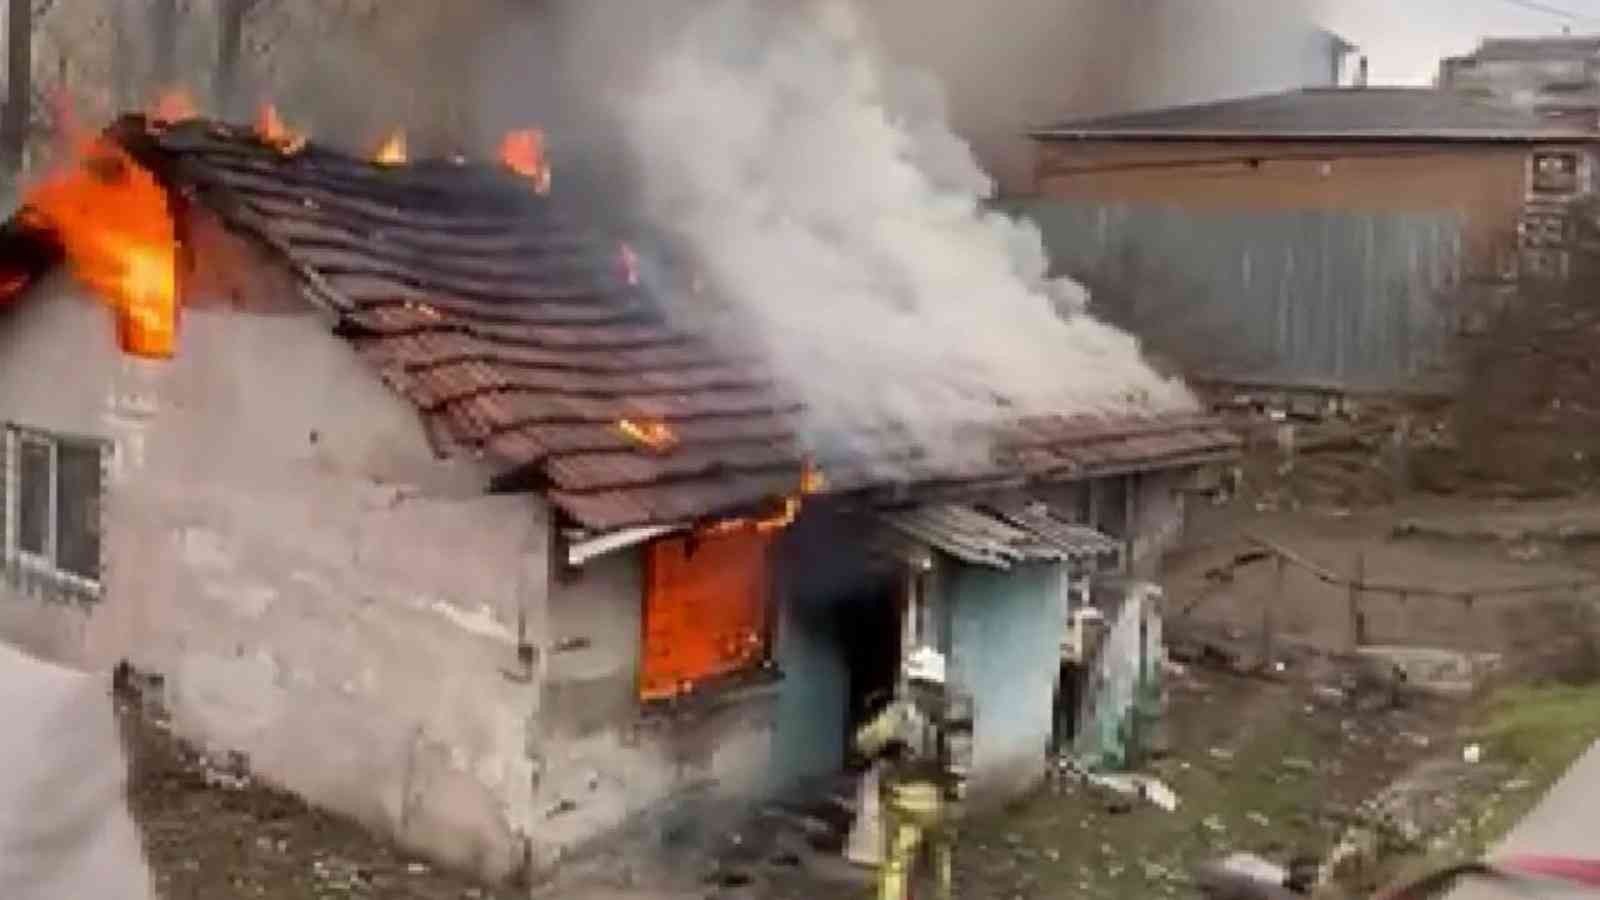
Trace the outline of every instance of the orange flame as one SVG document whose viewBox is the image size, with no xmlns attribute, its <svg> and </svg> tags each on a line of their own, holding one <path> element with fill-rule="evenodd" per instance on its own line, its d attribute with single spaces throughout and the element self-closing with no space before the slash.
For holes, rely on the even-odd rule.
<svg viewBox="0 0 1600 900">
<path fill-rule="evenodd" d="M 641 283 L 640 259 L 636 251 L 628 243 L 622 243 L 620 247 L 619 256 L 623 274 L 627 284 L 636 287 Z"/>
<path fill-rule="evenodd" d="M 284 155 L 293 155 L 303 149 L 307 143 L 307 137 L 303 134 L 290 129 L 286 126 L 274 104 L 266 103 L 259 110 L 256 128 L 257 135 L 265 143 Z"/>
<path fill-rule="evenodd" d="M 788 528 L 797 520 L 803 506 L 803 497 L 820 493 L 826 490 L 826 478 L 809 460 L 803 464 L 798 494 L 782 498 L 777 511 L 763 518 L 737 518 L 721 520 L 698 529 L 698 533 L 703 536 L 721 536 L 745 530 L 752 530 L 760 534 L 771 534 Z"/>
<path fill-rule="evenodd" d="M 408 147 L 406 134 L 402 131 L 396 131 L 378 148 L 373 157 L 373 161 L 382 165 L 402 165 L 408 161 Z"/>
<path fill-rule="evenodd" d="M 171 87 L 162 91 L 155 100 L 148 112 L 148 118 L 157 125 L 167 125 L 178 124 L 198 117 L 199 113 L 197 105 L 188 91 L 180 87 Z"/>
<path fill-rule="evenodd" d="M 628 419 L 624 419 L 617 422 L 618 429 L 630 439 L 656 452 L 665 452 L 677 445 L 677 437 L 670 427 L 663 422 L 643 423 Z"/>
<path fill-rule="evenodd" d="M 34 225 L 49 230 L 60 241 L 73 274 L 109 302 L 117 314 L 119 343 L 125 352 L 148 358 L 170 358 L 175 351 L 178 314 L 177 293 L 177 248 L 174 223 L 168 207 L 166 193 L 153 174 L 138 164 L 111 140 L 101 137 L 81 143 L 69 164 L 34 187 L 25 198 L 23 215 Z"/>
<path fill-rule="evenodd" d="M 821 493 L 827 489 L 827 480 L 823 472 L 808 460 L 803 465 L 800 482 L 800 492 L 805 495 L 812 495 Z"/>
<path fill-rule="evenodd" d="M 776 512 L 764 518 L 741 518 L 723 519 L 698 529 L 698 534 L 703 537 L 723 536 L 747 530 L 752 530 L 759 534 L 771 534 L 786 529 L 795 522 L 802 508 L 802 500 L 798 497 L 783 498 Z"/>
<path fill-rule="evenodd" d="M 526 129 L 509 132 L 503 140 L 500 149 L 500 160 L 515 173 L 533 181 L 537 192 L 543 194 L 550 192 L 552 180 L 552 171 L 546 156 L 544 133 L 538 129 Z"/>
</svg>

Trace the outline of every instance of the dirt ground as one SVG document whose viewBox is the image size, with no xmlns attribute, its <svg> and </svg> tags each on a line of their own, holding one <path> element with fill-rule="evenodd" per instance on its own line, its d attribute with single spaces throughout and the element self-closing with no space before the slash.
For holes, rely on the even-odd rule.
<svg viewBox="0 0 1600 900">
<path fill-rule="evenodd" d="M 169 733 L 159 711 L 143 708 L 134 698 L 118 697 L 118 710 L 129 755 L 131 811 L 141 829 L 158 896 L 164 900 L 322 900 L 326 898 L 370 897 L 403 900 L 507 900 L 527 894 L 507 889 L 496 890 L 451 873 L 437 871 L 374 837 L 357 824 L 313 809 L 295 797 L 256 783 L 232 766 L 207 759 Z"/>
</svg>

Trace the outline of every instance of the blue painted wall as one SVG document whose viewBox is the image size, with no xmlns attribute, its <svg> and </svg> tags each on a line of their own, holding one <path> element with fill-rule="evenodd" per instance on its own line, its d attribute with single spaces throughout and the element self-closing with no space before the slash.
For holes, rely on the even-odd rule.
<svg viewBox="0 0 1600 900">
<path fill-rule="evenodd" d="M 1065 617 L 1060 565 L 1026 565 L 1008 571 L 962 565 L 946 558 L 941 560 L 951 625 L 951 673 L 955 680 L 972 693 L 976 708 L 973 797 L 978 803 L 1008 800 L 1034 787 L 1044 775 L 1051 728 L 1052 705 Z"/>
<path fill-rule="evenodd" d="M 808 614 L 808 608 L 798 603 L 784 603 L 780 617 L 778 641 L 778 660 L 785 677 L 781 686 L 772 748 L 771 775 L 773 788 L 779 791 L 802 779 L 833 774 L 843 768 L 846 737 L 844 733 L 849 683 L 848 673 L 833 626 L 827 618 Z"/>
<path fill-rule="evenodd" d="M 1286 383 L 1336 384 L 1356 388 L 1390 388 L 1448 374 L 1443 351 L 1452 321 L 1448 299 L 1457 289 L 1462 219 L 1450 213 L 1307 211 L 1272 212 L 1195 210 L 1149 205 L 1077 203 L 1039 198 L 1008 203 L 1006 211 L 1032 219 L 1042 231 L 1056 274 L 1072 276 L 1091 286 L 1102 313 L 1129 326 L 1156 349 L 1172 354 L 1192 372 Z"/>
<path fill-rule="evenodd" d="M 882 600 L 875 595 L 885 574 L 863 549 L 868 545 L 859 521 L 820 510 L 810 512 L 784 533 L 778 547 L 778 610 L 777 660 L 784 677 L 780 688 L 770 767 L 772 786 L 780 791 L 805 778 L 831 775 L 843 768 L 850 681 L 840 630 L 849 627 L 858 605 Z"/>
</svg>

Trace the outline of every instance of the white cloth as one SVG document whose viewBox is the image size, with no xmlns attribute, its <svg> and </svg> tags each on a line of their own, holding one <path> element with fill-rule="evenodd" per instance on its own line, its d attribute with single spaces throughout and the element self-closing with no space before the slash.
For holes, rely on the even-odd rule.
<svg viewBox="0 0 1600 900">
<path fill-rule="evenodd" d="M 872 767 L 859 781 L 857 812 L 846 845 L 846 858 L 852 863 L 866 867 L 881 866 L 884 846 L 883 826 L 881 816 L 880 789 L 883 767 L 881 762 Z"/>
<path fill-rule="evenodd" d="M 150 876 L 126 799 L 127 767 L 110 698 L 108 678 L 93 676 L 45 663 L 0 644 L 0 713 L 6 724 L 0 731 L 0 896 L 9 900 L 149 900 L 152 895 Z"/>
</svg>

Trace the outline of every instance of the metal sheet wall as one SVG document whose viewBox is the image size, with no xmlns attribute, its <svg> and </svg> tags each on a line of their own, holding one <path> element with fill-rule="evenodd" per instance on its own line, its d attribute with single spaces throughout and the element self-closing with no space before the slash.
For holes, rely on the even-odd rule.
<svg viewBox="0 0 1600 900">
<path fill-rule="evenodd" d="M 1453 322 L 1449 301 L 1460 281 L 1463 219 L 1455 214 L 1333 211 L 1225 212 L 1170 207 L 1073 203 L 1040 198 L 1011 203 L 1005 211 L 1030 217 L 1042 230 L 1056 274 L 1068 274 L 1090 285 L 1102 314 L 1129 325 L 1156 349 L 1169 352 L 1197 374 L 1368 389 L 1398 387 L 1444 373 L 1445 339 Z"/>
</svg>

